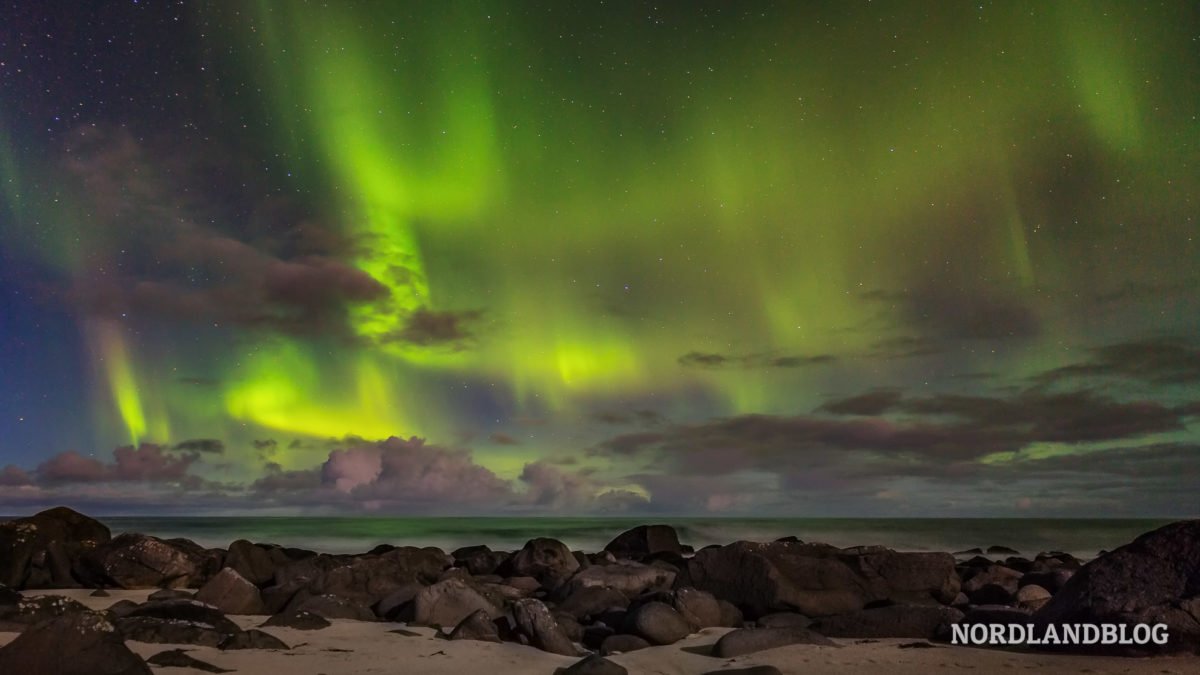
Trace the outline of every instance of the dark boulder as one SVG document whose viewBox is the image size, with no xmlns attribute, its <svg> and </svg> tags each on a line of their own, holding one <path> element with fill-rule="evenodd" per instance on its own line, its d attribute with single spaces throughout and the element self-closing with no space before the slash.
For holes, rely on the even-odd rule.
<svg viewBox="0 0 1200 675">
<path fill-rule="evenodd" d="M 629 561 L 621 561 L 613 564 L 592 566 L 578 571 L 561 589 L 560 594 L 568 595 L 580 589 L 590 587 L 605 587 L 614 589 L 629 597 L 634 597 L 644 592 L 670 589 L 674 582 L 676 573 L 662 567 Z"/>
<path fill-rule="evenodd" d="M 245 540 L 238 540 L 230 543 L 225 559 L 225 566 L 234 570 L 241 576 L 255 585 L 261 586 L 271 583 L 274 579 L 277 562 L 272 556 L 268 547 L 257 545 Z"/>
<path fill-rule="evenodd" d="M 455 565 L 466 569 L 471 575 L 478 576 L 492 574 L 507 560 L 510 554 L 505 552 L 497 552 L 484 545 L 459 548 L 451 553 Z"/>
<path fill-rule="evenodd" d="M 593 654 L 586 657 L 568 667 L 559 668 L 554 671 L 554 675 L 628 675 L 628 671 L 623 667 L 599 655 Z"/>
<path fill-rule="evenodd" d="M 604 550 L 612 553 L 618 558 L 634 558 L 641 559 L 659 553 L 672 553 L 678 555 L 682 553 L 679 540 L 675 529 L 668 525 L 656 524 L 638 526 L 622 533 L 605 546 Z"/>
<path fill-rule="evenodd" d="M 712 594 L 689 587 L 684 587 L 673 591 L 671 605 L 695 630 L 722 625 L 722 610 L 720 604 Z"/>
<path fill-rule="evenodd" d="M 601 614 L 613 608 L 624 609 L 629 606 L 629 599 L 621 592 L 611 588 L 595 586 L 586 586 L 576 590 L 566 597 L 558 606 L 558 610 L 571 615 L 578 620 L 584 620 Z"/>
<path fill-rule="evenodd" d="M 810 616 L 832 615 L 858 610 L 870 603 L 883 600 L 914 603 L 950 603 L 959 591 L 959 579 L 955 572 L 953 556 L 943 553 L 901 553 L 880 547 L 843 550 L 820 544 L 738 542 L 727 546 L 701 549 L 689 562 L 690 578 L 696 588 L 733 603 L 754 617 L 773 611 L 795 610 Z"/>
<path fill-rule="evenodd" d="M 484 610 L 491 618 L 497 618 L 502 613 L 500 608 L 473 586 L 459 579 L 451 579 L 431 585 L 420 590 L 413 599 L 413 622 L 420 625 L 439 627 L 455 626 L 472 613 L 478 610 Z"/>
<path fill-rule="evenodd" d="M 148 664 L 164 667 L 185 668 L 193 669 L 211 673 L 223 673 L 234 672 L 194 658 L 186 654 L 183 650 L 175 649 L 157 653 L 146 660 Z"/>
<path fill-rule="evenodd" d="M 547 652 L 569 656 L 576 656 L 579 652 L 541 600 L 530 598 L 515 601 L 512 607 L 513 619 L 518 633 L 527 637 L 531 645 Z"/>
<path fill-rule="evenodd" d="M 286 650 L 290 648 L 283 642 L 274 636 L 258 629 L 249 629 L 229 636 L 217 646 L 220 650 L 260 649 Z"/>
<path fill-rule="evenodd" d="M 286 613 L 308 612 L 329 619 L 346 619 L 358 621 L 377 621 L 377 615 L 369 608 L 352 599 L 330 594 L 318 595 L 309 595 L 304 592 L 297 595 L 284 611 Z"/>
<path fill-rule="evenodd" d="M 810 627 L 826 637 L 853 638 L 920 638 L 931 639 L 949 636 L 950 626 L 963 618 L 963 613 L 953 608 L 935 605 L 892 605 L 821 618 Z"/>
<path fill-rule="evenodd" d="M 216 647 L 228 636 L 239 632 L 240 628 L 217 609 L 191 600 L 167 600 L 148 602 L 133 609 L 117 620 L 116 625 L 126 639 L 154 643 L 191 644 Z"/>
<path fill-rule="evenodd" d="M 556 589 L 569 579 L 580 567 L 579 562 L 565 544 L 557 540 L 546 538 L 536 538 L 527 542 L 521 550 L 513 554 L 500 568 L 500 573 L 507 576 L 527 576 L 535 578 L 546 589 Z"/>
<path fill-rule="evenodd" d="M 79 583 L 72 573 L 72 568 L 81 555 L 109 541 L 110 529 L 97 521 L 66 507 L 56 507 L 31 516 L 0 523 L 0 584 L 15 588 L 78 587 Z"/>
<path fill-rule="evenodd" d="M 649 642 L 639 636 L 628 634 L 613 634 L 604 639 L 600 647 L 599 652 L 602 656 L 607 656 L 616 653 L 626 653 L 647 648 L 652 646 Z"/>
<path fill-rule="evenodd" d="M 1184 609 L 1200 592 L 1200 519 L 1174 523 L 1142 535 L 1134 541 L 1083 565 L 1035 615 L 1037 625 L 1077 623 L 1092 624 L 1101 623 L 1132 624 L 1161 622 L 1168 624 L 1169 638 L 1167 645 L 1148 645 L 1144 651 L 1169 652 L 1200 652 L 1200 619 Z"/>
<path fill-rule="evenodd" d="M 670 606 L 661 602 L 653 601 L 642 604 L 626 614 L 622 628 L 623 632 L 640 636 L 653 645 L 665 645 L 672 644 L 688 636 L 692 631 L 691 626 L 683 616 Z"/>
<path fill-rule="evenodd" d="M 788 628 L 751 628 L 734 630 L 721 637 L 713 647 L 712 656 L 720 658 L 731 658 L 769 649 L 798 644 L 806 644 L 824 646 L 836 646 L 831 640 L 806 628 L 796 627 Z"/>
<path fill-rule="evenodd" d="M 195 595 L 196 600 L 212 605 L 226 614 L 257 615 L 265 612 L 261 594 L 257 587 L 232 568 L 226 567 L 201 587 Z"/>
<path fill-rule="evenodd" d="M 155 591 L 147 596 L 147 601 L 181 600 L 194 599 L 194 593 L 183 590 L 171 588 L 166 588 Z"/>
<path fill-rule="evenodd" d="M 782 675 L 781 671 L 774 666 L 768 665 L 757 665 L 743 668 L 725 669 L 710 671 L 702 675 Z"/>
<path fill-rule="evenodd" d="M 70 612 L 31 627 L 7 645 L 0 649 L 0 673 L 32 675 L 151 675 L 151 669 L 125 645 L 119 632 L 102 614 L 84 610 Z"/>
<path fill-rule="evenodd" d="M 31 626 L 68 614 L 78 613 L 87 609 L 84 605 L 68 598 L 52 595 L 22 597 L 18 595 L 16 601 L 9 604 L 0 604 L 0 631 L 22 631 Z"/>
<path fill-rule="evenodd" d="M 801 614 L 793 612 L 777 612 L 760 617 L 755 621 L 756 627 L 765 628 L 774 628 L 798 626 L 799 627 L 809 627 L 813 624 L 813 620 Z"/>
<path fill-rule="evenodd" d="M 329 627 L 331 623 L 323 617 L 307 611 L 298 611 L 278 614 L 272 616 L 261 626 L 268 627 L 283 627 L 301 630 L 317 630 Z"/>
<path fill-rule="evenodd" d="M 501 640 L 498 629 L 492 617 L 485 610 L 476 610 L 461 621 L 447 637 L 451 640 L 469 640 L 493 642 L 499 643 Z"/>
<path fill-rule="evenodd" d="M 1001 605 L 982 605 L 968 609 L 959 623 L 966 624 L 1000 625 L 1009 624 L 1027 624 L 1031 622 L 1031 613 L 1027 610 Z"/>
<path fill-rule="evenodd" d="M 130 589 L 147 588 L 180 588 L 202 582 L 207 561 L 205 555 L 189 547 L 141 534 L 127 533 L 119 536 L 82 555 L 77 564 L 76 575 L 90 585 Z"/>
<path fill-rule="evenodd" d="M 998 545 L 992 545 L 987 548 L 986 553 L 989 555 L 1018 555 L 1020 552 L 1009 547 Z"/>
</svg>

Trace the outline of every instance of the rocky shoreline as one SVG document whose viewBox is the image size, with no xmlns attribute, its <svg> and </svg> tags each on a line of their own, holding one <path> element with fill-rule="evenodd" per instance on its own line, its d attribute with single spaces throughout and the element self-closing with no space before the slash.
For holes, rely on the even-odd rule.
<svg viewBox="0 0 1200 675">
<path fill-rule="evenodd" d="M 448 644 L 465 641 L 515 645 L 573 659 L 557 669 L 564 673 L 634 673 L 614 660 L 618 655 L 670 647 L 711 629 L 717 640 L 704 648 L 715 672 L 732 673 L 721 662 L 797 644 L 839 649 L 847 639 L 862 642 L 902 638 L 906 649 L 946 644 L 954 626 L 1166 623 L 1170 637 L 1166 644 L 1058 646 L 1058 650 L 1110 655 L 1200 654 L 1200 521 L 1181 521 L 1146 534 L 1131 543 L 1086 562 L 1065 553 L 1046 552 L 1027 557 L 1004 547 L 951 553 L 907 553 L 876 546 L 841 548 L 789 538 L 773 542 L 738 542 L 691 551 L 668 525 L 643 525 L 621 533 L 600 552 L 577 552 L 554 539 L 534 538 L 512 553 L 475 545 L 454 550 L 383 545 L 359 555 L 335 555 L 238 540 L 223 549 L 207 549 L 185 539 L 165 540 L 142 534 L 112 535 L 102 523 L 63 507 L 0 524 L 0 631 L 21 634 L 0 649 L 0 673 L 148 673 L 149 665 L 223 672 L 183 651 L 189 646 L 219 650 L 289 650 L 292 646 L 279 637 L 316 633 L 344 621 L 384 623 L 394 632 L 431 636 Z M 92 588 L 89 600 L 134 589 L 156 589 L 140 600 L 118 599 L 99 612 L 53 591 Z M 172 646 L 143 661 L 125 642 Z M 761 675 L 787 671 L 788 663 L 753 665 Z"/>
</svg>

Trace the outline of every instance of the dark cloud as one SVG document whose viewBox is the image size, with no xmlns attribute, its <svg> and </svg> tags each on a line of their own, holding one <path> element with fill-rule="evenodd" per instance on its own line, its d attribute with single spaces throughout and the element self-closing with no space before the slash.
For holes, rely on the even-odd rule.
<svg viewBox="0 0 1200 675">
<path fill-rule="evenodd" d="M 507 433 L 499 432 L 494 432 L 489 435 L 489 440 L 494 443 L 502 445 L 519 445 L 520 443 L 517 439 Z"/>
<path fill-rule="evenodd" d="M 677 361 L 681 366 L 690 367 L 711 368 L 734 367 L 751 369 L 756 368 L 797 368 L 807 366 L 829 364 L 838 360 L 832 355 L 824 355 L 802 356 L 791 355 L 783 356 L 764 354 L 732 355 L 699 352 L 693 351 L 680 356 Z"/>
<path fill-rule="evenodd" d="M 225 450 L 225 446 L 222 441 L 215 439 L 189 439 L 176 444 L 173 449 L 175 450 L 217 454 L 222 454 Z"/>
<path fill-rule="evenodd" d="M 620 425 L 638 424 L 644 426 L 654 426 L 665 422 L 666 418 L 656 411 L 648 409 L 640 409 L 631 411 L 602 411 L 592 414 L 592 419 L 603 424 Z"/>
<path fill-rule="evenodd" d="M 840 415 L 850 415 L 873 416 L 883 414 L 896 405 L 902 399 L 902 394 L 897 390 L 879 390 L 829 402 L 820 406 L 819 411 Z"/>
<path fill-rule="evenodd" d="M 391 339 L 421 346 L 450 346 L 458 348 L 464 347 L 466 343 L 475 336 L 471 328 L 481 317 L 483 313 L 479 310 L 461 311 L 437 311 L 426 308 L 420 308 L 408 316 L 402 329 L 393 335 Z"/>
<path fill-rule="evenodd" d="M 278 446 L 278 442 L 274 439 L 255 439 L 252 443 L 254 448 L 260 450 L 267 450 L 276 448 Z"/>
<path fill-rule="evenodd" d="M 1074 378 L 1101 377 L 1112 377 L 1136 380 L 1162 385 L 1180 385 L 1200 382 L 1200 347 L 1181 340 L 1160 339 L 1119 343 L 1092 349 L 1088 360 L 1049 371 L 1039 376 L 1038 380 L 1047 383 Z"/>
<path fill-rule="evenodd" d="M 39 465 L 34 473 L 39 484 L 88 483 L 140 481 L 149 482 L 179 482 L 199 484 L 199 479 L 188 472 L 200 457 L 197 453 L 174 455 L 167 453 L 161 445 L 142 444 L 137 447 L 127 446 L 119 447 L 113 451 L 113 463 L 106 463 L 93 457 L 85 456 L 75 451 L 67 451 L 54 456 Z"/>
<path fill-rule="evenodd" d="M 1033 303 L 1019 294 L 997 288 L 948 283 L 940 278 L 911 290 L 873 290 L 858 294 L 864 301 L 880 305 L 893 321 L 899 320 L 902 326 L 916 329 L 920 335 L 899 337 L 879 342 L 874 350 L 885 356 L 921 356 L 944 351 L 943 340 L 997 340 L 1034 337 L 1041 333 L 1042 319 Z"/>
<path fill-rule="evenodd" d="M 32 484 L 33 480 L 29 473 L 19 467 L 12 465 L 7 465 L 2 469 L 0 469 L 0 487 L 7 486 L 11 487 L 24 486 Z"/>
</svg>

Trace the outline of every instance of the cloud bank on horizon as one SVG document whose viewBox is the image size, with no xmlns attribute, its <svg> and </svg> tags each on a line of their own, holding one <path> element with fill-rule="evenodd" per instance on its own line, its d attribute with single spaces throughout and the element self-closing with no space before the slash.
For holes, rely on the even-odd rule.
<svg viewBox="0 0 1200 675">
<path fill-rule="evenodd" d="M 299 5 L 19 7 L 0 34 L 0 510 L 24 510 L 66 501 L 99 512 L 610 513 L 812 515 L 1196 515 L 1200 429 L 1200 246 L 1194 195 L 1200 194 L 1200 52 L 1194 49 L 1200 14 L 1194 3 L 1007 6 L 697 4 L 667 8 L 473 2 L 392 7 L 350 2 L 320 8 Z"/>
</svg>

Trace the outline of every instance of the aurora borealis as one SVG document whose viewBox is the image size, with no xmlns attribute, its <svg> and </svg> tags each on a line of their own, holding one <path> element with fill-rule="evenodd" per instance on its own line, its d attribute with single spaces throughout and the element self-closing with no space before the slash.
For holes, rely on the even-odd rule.
<svg viewBox="0 0 1200 675">
<path fill-rule="evenodd" d="M 1200 440 L 1200 43 L 1200 12 L 1193 3 L 839 3 L 141 2 L 76 7 L 22 2 L 6 7 L 0 44 L 0 503 L 15 509 L 72 499 L 98 510 L 272 511 L 752 513 L 790 515 L 1196 515 Z"/>
</svg>

